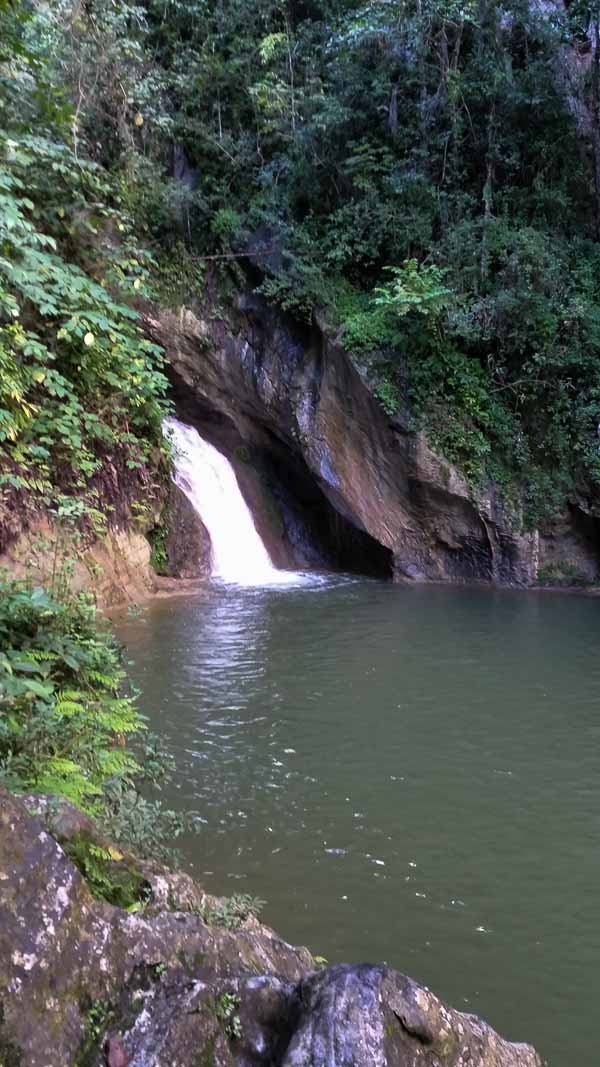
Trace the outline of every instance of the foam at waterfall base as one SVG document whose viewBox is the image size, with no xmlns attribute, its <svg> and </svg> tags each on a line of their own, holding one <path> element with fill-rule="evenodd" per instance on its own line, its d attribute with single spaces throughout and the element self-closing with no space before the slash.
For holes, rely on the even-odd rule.
<svg viewBox="0 0 600 1067">
<path fill-rule="evenodd" d="M 239 581 L 232 579 L 226 580 L 215 575 L 211 576 L 211 584 L 221 584 L 229 588 L 238 586 L 246 589 L 271 587 L 275 589 L 306 588 L 313 588 L 319 586 L 330 586 L 334 579 L 328 575 L 322 573 L 295 571 L 290 571 L 274 568 L 276 575 L 268 576 L 258 581 L 244 579 Z"/>
<path fill-rule="evenodd" d="M 240 490 L 233 468 L 225 456 L 201 437 L 196 429 L 173 418 L 167 418 L 163 429 L 174 445 L 175 482 L 188 498 L 202 520 L 210 536 L 212 548 L 212 577 L 227 584 L 248 587 L 276 586 L 283 587 L 317 585 L 328 580 L 323 575 L 282 570 L 275 567 L 264 544 L 257 531 L 250 511 Z"/>
</svg>

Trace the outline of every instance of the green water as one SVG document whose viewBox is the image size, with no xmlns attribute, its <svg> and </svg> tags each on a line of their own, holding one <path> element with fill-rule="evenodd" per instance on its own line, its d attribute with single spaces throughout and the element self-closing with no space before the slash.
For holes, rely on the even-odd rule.
<svg viewBox="0 0 600 1067">
<path fill-rule="evenodd" d="M 599 600 L 584 597 L 438 588 L 401 588 L 375 582 L 343 580 L 290 589 L 239 590 L 216 587 L 194 598 L 162 601 L 119 629 L 135 660 L 133 671 L 144 690 L 143 707 L 176 756 L 179 774 L 170 798 L 175 805 L 196 810 L 203 820 L 201 835 L 184 842 L 186 860 L 213 893 L 248 892 L 267 899 L 264 917 L 288 940 L 307 944 L 329 960 L 386 961 L 427 984 L 457 1007 L 482 1014 L 507 1037 L 534 1042 L 553 1067 L 598 1067 L 597 1001 L 600 988 L 600 660 L 598 654 Z"/>
</svg>

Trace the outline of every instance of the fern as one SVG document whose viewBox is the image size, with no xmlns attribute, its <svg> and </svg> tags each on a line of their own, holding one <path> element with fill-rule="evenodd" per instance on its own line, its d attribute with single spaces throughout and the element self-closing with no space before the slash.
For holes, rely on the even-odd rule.
<svg viewBox="0 0 600 1067">
<path fill-rule="evenodd" d="M 61 757 L 55 757 L 48 760 L 35 782 L 36 791 L 53 795 L 61 795 L 65 797 L 77 806 L 90 811 L 94 810 L 93 800 L 102 795 L 101 786 L 87 778 L 80 765 L 73 760 Z"/>
<path fill-rule="evenodd" d="M 128 753 L 118 748 L 100 751 L 97 756 L 98 766 L 102 777 L 112 777 L 116 776 L 123 777 L 132 776 L 140 772 L 140 767 L 136 760 Z"/>
<path fill-rule="evenodd" d="M 186 824 L 181 817 L 162 809 L 159 803 L 142 798 L 141 788 L 164 782 L 168 766 L 130 696 L 122 695 L 124 677 L 119 648 L 85 595 L 57 597 L 26 583 L 7 580 L 0 570 L 0 783 L 21 792 L 35 791 L 63 796 L 101 820 L 112 837 L 129 842 L 142 852 L 169 855 L 162 839 L 172 842 Z M 86 862 L 103 858 L 88 851 Z"/>
<path fill-rule="evenodd" d="M 17 774 L 23 787 L 64 795 L 79 805 L 96 810 L 106 781 L 120 776 L 130 781 L 141 769 L 133 754 L 121 747 L 120 738 L 141 736 L 145 727 L 130 697 L 116 696 L 123 676 L 117 652 L 110 636 L 97 627 L 94 611 L 82 596 L 63 604 L 24 584 L 0 580 L 0 642 L 7 647 L 0 658 L 0 713 L 12 713 L 4 719 L 5 730 L 0 734 L 0 758 L 12 768 L 11 775 Z"/>
</svg>

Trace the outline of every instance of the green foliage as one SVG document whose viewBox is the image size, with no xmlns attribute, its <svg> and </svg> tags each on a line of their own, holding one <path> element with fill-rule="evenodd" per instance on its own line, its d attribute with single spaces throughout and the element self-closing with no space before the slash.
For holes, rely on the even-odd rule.
<svg viewBox="0 0 600 1067">
<path fill-rule="evenodd" d="M 239 995 L 231 992 L 223 992 L 216 997 L 215 1002 L 215 1015 L 221 1024 L 226 1035 L 232 1040 L 239 1039 L 242 1035 L 242 1026 L 239 1014 L 239 1009 L 241 1002 Z"/>
<path fill-rule="evenodd" d="M 125 240 L 99 282 L 60 251 L 60 243 L 79 243 L 120 218 L 98 198 L 107 196 L 109 190 L 94 166 L 76 163 L 68 148 L 40 137 L 0 138 L 0 427 L 1 487 L 7 500 L 12 489 L 26 491 L 35 506 L 59 510 L 66 494 L 78 496 L 80 515 L 97 510 L 102 501 L 100 471 L 108 459 L 129 471 L 142 471 L 150 462 L 153 448 L 162 447 L 161 424 L 166 408 L 163 398 L 166 384 L 159 349 L 144 338 L 136 325 L 137 314 L 116 296 L 141 289 L 146 275 L 141 253 L 131 254 Z M 100 251 L 96 267 L 103 269 Z"/>
<path fill-rule="evenodd" d="M 188 0 L 171 11 L 166 26 L 160 5 L 148 4 L 146 28 L 135 37 L 143 51 L 152 47 L 166 111 L 196 173 L 196 186 L 186 189 L 187 206 L 171 212 L 189 245 L 208 253 L 258 230 L 275 249 L 258 288 L 266 297 L 300 319 L 309 320 L 316 305 L 327 304 L 349 350 L 363 362 L 370 352 L 397 350 L 408 366 L 414 418 L 476 484 L 490 473 L 521 492 L 528 521 L 540 521 L 572 495 L 579 479 L 596 486 L 600 474 L 596 434 L 598 418 L 597 207 L 591 194 L 593 170 L 579 148 L 577 131 L 554 76 L 561 49 L 581 39 L 586 16 L 573 9 L 549 19 L 534 4 L 517 2 L 484 8 L 439 0 L 427 4 L 315 3 L 304 9 L 263 2 L 250 6 L 234 0 L 214 8 Z M 399 377 L 391 371 L 374 386 L 387 411 L 397 410 Z M 154 232 L 163 240 L 163 221 Z"/>
<path fill-rule="evenodd" d="M 160 425 L 166 409 L 161 353 L 141 332 L 131 302 L 146 291 L 152 259 L 138 244 L 112 178 L 86 155 L 79 122 L 85 94 L 100 85 L 94 73 L 88 89 L 82 54 L 76 55 L 74 39 L 84 40 L 88 55 L 98 48 L 97 27 L 88 38 L 81 34 L 82 24 L 68 2 L 25 10 L 18 4 L 0 9 L 0 32 L 4 45 L 0 75 L 0 274 L 0 540 L 8 528 L 14 510 L 48 510 L 96 533 L 114 505 L 114 485 L 107 484 L 106 470 L 117 471 L 125 499 L 152 493 L 164 449 Z M 74 105 L 69 98 L 76 83 L 80 96 Z M 103 66 L 106 78 L 114 76 L 114 68 Z"/>
<path fill-rule="evenodd" d="M 257 918 L 266 902 L 246 894 L 235 894 L 230 897 L 222 899 L 204 913 L 203 918 L 208 925 L 233 929 L 237 929 L 250 917 Z"/>
<path fill-rule="evenodd" d="M 462 467 L 468 477 L 475 485 L 480 482 L 493 449 L 497 460 L 504 457 L 509 465 L 522 463 L 520 457 L 506 456 L 504 450 L 518 440 L 518 433 L 509 413 L 498 400 L 490 387 L 489 377 L 476 359 L 470 358 L 448 342 L 435 339 L 411 357 L 411 390 L 414 407 L 433 441 L 450 460 Z"/>
<path fill-rule="evenodd" d="M 174 812 L 164 811 L 160 803 L 141 795 L 146 786 L 159 786 L 171 770 L 154 738 L 149 737 L 133 697 L 124 692 L 125 680 L 120 651 L 108 628 L 100 622 L 89 597 L 51 594 L 41 588 L 0 577 L 0 781 L 12 791 L 45 793 L 64 797 L 96 817 L 109 836 L 136 847 L 140 853 L 165 855 L 186 822 Z M 107 874 L 100 852 L 88 849 L 81 861 L 97 886 Z"/>
<path fill-rule="evenodd" d="M 82 873 L 93 895 L 112 904 L 131 911 L 136 911 L 149 901 L 151 893 L 150 886 L 142 874 L 113 847 L 102 847 L 88 834 L 81 832 L 63 846 L 66 853 Z"/>
<path fill-rule="evenodd" d="M 596 15 L 580 2 L 550 13 L 530 0 L 459 4 L 454 0 L 296 3 L 186 0 L 81 4 L 61 0 L 53 5 L 3 5 L 0 56 L 0 116 L 7 135 L 2 139 L 0 269 L 0 438 L 7 458 L 1 473 L 7 508 L 18 493 L 52 507 L 69 492 L 99 511 L 105 510 L 102 471 L 110 464 L 135 475 L 130 497 L 149 491 L 164 402 L 160 355 L 142 340 L 128 298 L 142 292 L 172 306 L 195 299 L 205 279 L 204 266 L 242 278 L 235 255 L 260 246 L 265 252 L 246 275 L 265 297 L 305 323 L 324 305 L 349 351 L 365 366 L 374 354 L 387 364 L 372 386 L 390 414 L 408 400 L 415 420 L 475 484 L 492 474 L 521 499 L 527 522 L 539 522 L 583 489 L 600 487 L 600 311 L 598 238 L 600 233 L 600 81 L 591 77 L 572 87 L 572 100 L 590 116 L 590 136 L 582 137 L 556 72 L 568 48 L 580 51 Z M 149 258 L 139 249 L 141 233 L 156 255 Z"/>
</svg>

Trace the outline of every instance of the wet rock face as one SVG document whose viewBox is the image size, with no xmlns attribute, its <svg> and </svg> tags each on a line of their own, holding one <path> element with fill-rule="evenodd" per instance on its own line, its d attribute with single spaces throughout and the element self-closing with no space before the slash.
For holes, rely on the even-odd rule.
<svg viewBox="0 0 600 1067">
<path fill-rule="evenodd" d="M 261 533 L 278 565 L 324 564 L 402 579 L 531 584 L 544 561 L 546 541 L 535 533 L 522 534 L 504 510 L 493 485 L 476 497 L 456 470 L 431 450 L 423 437 L 389 420 L 340 346 L 317 327 L 298 331 L 252 295 L 243 296 L 227 322 L 199 318 L 190 311 L 146 313 L 145 328 L 166 350 L 180 417 L 193 423 L 232 460 Z M 585 557 L 585 574 L 598 570 L 599 550 L 590 565 L 590 537 L 568 522 L 566 530 L 553 533 L 549 542 L 553 558 L 567 552 L 570 558 Z M 276 523 L 268 514 L 277 511 Z"/>
<path fill-rule="evenodd" d="M 302 1006 L 281 1067 L 300 1067 L 325 1064 L 337 1067 L 460 1067 L 541 1067 L 541 1060 L 530 1046 L 506 1042 L 480 1019 L 457 1012 L 443 1004 L 430 991 L 388 967 L 337 965 L 304 979 L 296 990 Z"/>
<path fill-rule="evenodd" d="M 154 896 L 143 912 L 132 914 L 93 898 L 82 877 L 61 846 L 83 830 L 93 833 L 93 826 L 63 801 L 58 807 L 30 798 L 39 815 L 33 818 L 22 801 L 0 793 L 0 1064 L 8 1067 L 282 1067 L 543 1067 L 532 1048 L 505 1042 L 480 1019 L 453 1011 L 422 986 L 386 967 L 338 965 L 318 971 L 307 949 L 294 949 L 252 918 L 235 931 L 207 925 L 201 916 L 207 897 L 190 877 L 148 864 L 144 867 Z"/>
<path fill-rule="evenodd" d="M 166 510 L 168 530 L 165 540 L 165 549 L 171 575 L 176 578 L 188 579 L 205 578 L 211 574 L 211 546 L 210 537 L 200 517 L 182 490 L 177 485 L 171 484 Z"/>
</svg>

